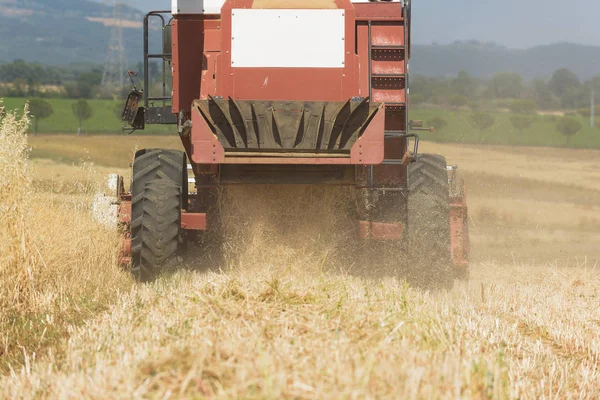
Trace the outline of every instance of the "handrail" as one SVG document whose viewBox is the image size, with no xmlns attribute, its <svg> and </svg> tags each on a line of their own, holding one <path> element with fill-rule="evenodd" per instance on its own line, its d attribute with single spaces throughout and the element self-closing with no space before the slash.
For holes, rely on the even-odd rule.
<svg viewBox="0 0 600 400">
<path fill-rule="evenodd" d="M 154 58 L 161 58 L 162 54 L 149 54 L 149 21 L 151 17 L 158 17 L 161 21 L 161 27 L 163 30 L 166 25 L 164 14 L 171 14 L 171 10 L 157 10 L 148 12 L 145 16 L 143 25 L 144 31 L 144 91 L 143 89 L 144 106 L 147 110 L 150 100 L 162 100 L 164 107 L 166 101 L 171 97 L 167 97 L 166 88 L 166 74 L 167 74 L 165 62 L 163 60 L 162 71 L 163 78 L 162 81 L 162 94 L 161 98 L 154 98 L 149 96 L 149 86 L 150 82 L 149 75 L 149 59 Z"/>
</svg>

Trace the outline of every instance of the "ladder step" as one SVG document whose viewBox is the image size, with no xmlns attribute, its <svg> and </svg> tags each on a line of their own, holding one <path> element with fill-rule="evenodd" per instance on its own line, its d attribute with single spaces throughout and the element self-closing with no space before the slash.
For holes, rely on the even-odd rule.
<svg viewBox="0 0 600 400">
<path fill-rule="evenodd" d="M 371 48 L 373 50 L 404 50 L 406 46 L 402 45 L 372 45 Z"/>
<path fill-rule="evenodd" d="M 405 107 L 406 105 L 406 103 L 404 102 L 385 102 L 385 106 L 388 107 Z"/>
<path fill-rule="evenodd" d="M 375 79 L 381 79 L 388 78 L 397 79 L 401 79 L 406 77 L 406 74 L 372 74 L 372 78 Z"/>
</svg>

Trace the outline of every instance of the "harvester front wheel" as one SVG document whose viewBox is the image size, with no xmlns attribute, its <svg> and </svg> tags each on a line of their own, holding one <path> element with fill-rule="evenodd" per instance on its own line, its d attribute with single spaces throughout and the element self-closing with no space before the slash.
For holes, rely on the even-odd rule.
<svg viewBox="0 0 600 400">
<path fill-rule="evenodd" d="M 165 185 L 170 184 L 179 191 L 174 195 L 175 188 L 170 189 L 171 196 L 177 196 L 179 207 L 179 216 L 182 209 L 187 209 L 188 180 L 187 175 L 187 156 L 183 151 L 160 149 L 144 149 L 136 153 L 133 165 L 131 190 L 132 194 L 131 234 L 132 242 L 131 248 L 132 258 L 132 273 L 141 280 L 147 280 L 152 278 L 155 266 L 142 266 L 142 252 L 144 245 L 142 240 L 144 227 L 149 224 L 145 220 L 153 218 L 147 215 L 146 211 L 149 183 L 163 180 Z"/>
<path fill-rule="evenodd" d="M 448 176 L 446 159 L 442 156 L 426 154 L 419 156 L 418 160 L 409 166 L 408 177 L 409 181 L 408 218 L 409 242 L 409 257 L 411 277 L 416 280 L 418 285 L 427 288 L 452 288 L 454 281 L 451 265 L 450 202 Z"/>
<path fill-rule="evenodd" d="M 140 247 L 138 256 L 133 262 L 132 271 L 138 280 L 145 281 L 153 279 L 156 275 L 176 254 L 182 243 L 181 216 L 182 194 L 180 186 L 167 179 L 156 179 L 150 181 L 146 184 L 142 204 L 141 226 L 139 232 L 139 238 Z"/>
</svg>

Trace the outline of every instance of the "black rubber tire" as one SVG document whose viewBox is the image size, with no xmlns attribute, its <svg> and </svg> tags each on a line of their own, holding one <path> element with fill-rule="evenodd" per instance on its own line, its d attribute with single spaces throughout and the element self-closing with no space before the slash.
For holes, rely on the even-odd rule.
<svg viewBox="0 0 600 400">
<path fill-rule="evenodd" d="M 164 179 L 170 181 L 181 188 L 182 204 L 183 209 L 187 209 L 188 199 L 187 157 L 184 151 L 160 149 L 144 149 L 136 153 L 133 165 L 131 190 L 132 196 L 131 234 L 132 240 L 131 248 L 133 263 L 139 261 L 141 246 L 141 231 L 142 223 L 143 203 L 146 185 L 151 181 L 157 179 Z"/>
<path fill-rule="evenodd" d="M 446 159 L 442 156 L 425 154 L 419 156 L 416 162 L 411 164 L 408 170 L 409 188 L 408 211 L 409 268 L 411 280 L 415 280 L 416 285 L 429 289 L 451 289 L 454 283 L 452 267 L 450 227 L 450 202 L 448 176 Z"/>
<path fill-rule="evenodd" d="M 142 203 L 143 208 L 138 239 L 140 246 L 139 254 L 133 261 L 132 272 L 137 279 L 144 282 L 152 280 L 170 260 L 175 257 L 182 244 L 181 214 L 182 196 L 181 187 L 168 179 L 156 179 L 148 182 L 145 187 Z"/>
</svg>

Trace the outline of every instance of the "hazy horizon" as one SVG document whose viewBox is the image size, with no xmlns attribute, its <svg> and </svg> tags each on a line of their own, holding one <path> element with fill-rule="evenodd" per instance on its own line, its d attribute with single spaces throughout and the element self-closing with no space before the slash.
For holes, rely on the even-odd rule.
<svg viewBox="0 0 600 400">
<path fill-rule="evenodd" d="M 414 44 L 445 44 L 461 41 L 473 40 L 494 42 L 505 47 L 519 49 L 564 42 L 579 44 L 600 46 L 600 25 L 595 21 L 600 13 L 600 2 L 591 2 L 587 0 L 571 0 L 567 6 L 564 1 L 554 0 L 506 0 L 502 3 L 477 0 L 413 0 L 413 22 Z M 171 0 L 123 0 L 128 4 L 145 10 L 161 8 L 170 9 Z M 569 30 L 560 26 L 569 23 Z"/>
<path fill-rule="evenodd" d="M 482 2 L 478 0 L 412 0 L 414 44 L 429 44 L 433 43 L 444 44 L 460 41 L 474 40 L 494 42 L 510 48 L 521 49 L 537 46 L 565 42 L 586 45 L 600 46 L 600 26 L 597 22 L 597 17 L 600 13 L 600 2 L 591 2 L 587 0 L 571 0 L 566 6 L 564 1 L 554 0 L 506 0 L 501 3 Z M 569 25 L 568 29 L 560 24 Z"/>
</svg>

